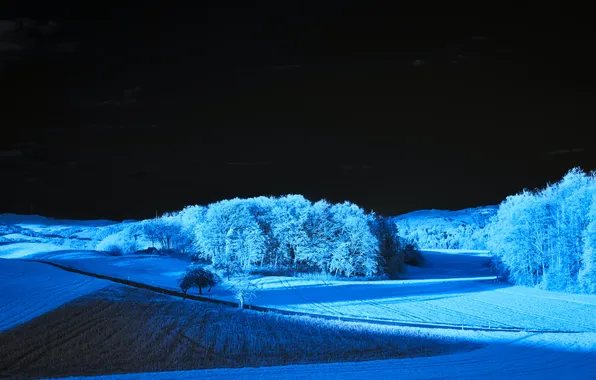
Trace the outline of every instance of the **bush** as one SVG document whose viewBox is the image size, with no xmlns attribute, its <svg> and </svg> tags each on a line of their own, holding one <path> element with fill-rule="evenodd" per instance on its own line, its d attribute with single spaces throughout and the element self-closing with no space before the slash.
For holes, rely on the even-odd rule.
<svg viewBox="0 0 596 380">
<path fill-rule="evenodd" d="M 96 246 L 96 250 L 122 255 L 135 253 L 139 248 L 139 239 L 142 235 L 138 224 L 132 224 L 124 229 L 116 233 L 107 236 L 100 241 Z"/>
<path fill-rule="evenodd" d="M 112 256 L 122 256 L 123 254 L 122 248 L 116 245 L 111 245 L 105 248 L 105 252 Z"/>
<path fill-rule="evenodd" d="M 404 262 L 408 265 L 419 267 L 423 267 L 425 264 L 425 260 L 422 254 L 416 245 L 412 243 L 407 243 L 405 246 L 405 257 Z"/>
<path fill-rule="evenodd" d="M 498 256 L 492 256 L 489 263 L 489 266 L 492 272 L 497 276 L 497 280 L 500 281 L 509 281 L 509 277 L 507 268 L 502 261 Z"/>
<path fill-rule="evenodd" d="M 248 272 L 252 275 L 257 275 L 267 277 L 271 277 L 284 276 L 289 277 L 293 276 L 296 272 L 296 270 L 292 268 L 288 268 L 266 267 L 255 267 Z"/>
<path fill-rule="evenodd" d="M 159 251 L 155 248 L 151 247 L 147 247 L 149 248 L 138 250 L 137 249 L 137 254 L 155 255 L 159 254 Z"/>
</svg>

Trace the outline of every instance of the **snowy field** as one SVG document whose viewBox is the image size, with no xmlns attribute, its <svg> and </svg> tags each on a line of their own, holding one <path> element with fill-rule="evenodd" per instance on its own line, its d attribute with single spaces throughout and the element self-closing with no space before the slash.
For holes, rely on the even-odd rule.
<svg viewBox="0 0 596 380">
<path fill-rule="evenodd" d="M 258 286 L 257 297 L 251 304 L 278 309 L 322 315 L 373 320 L 472 327 L 509 328 L 528 330 L 563 331 L 567 333 L 549 333 L 482 331 L 469 331 L 434 329 L 434 333 L 450 338 L 456 337 L 484 344 L 485 348 L 469 352 L 436 357 L 335 364 L 299 365 L 265 368 L 228 369 L 120 375 L 106 378 L 170 378 L 174 379 L 199 378 L 322 378 L 406 378 L 411 379 L 434 378 L 541 379 L 568 377 L 576 379 L 596 379 L 596 296 L 550 292 L 496 282 L 488 267 L 489 254 L 485 251 L 429 250 L 423 252 L 427 264 L 422 268 L 410 267 L 404 280 L 393 281 L 340 281 L 329 278 L 254 277 L 252 281 Z M 71 301 L 106 287 L 110 282 L 64 271 L 46 264 L 22 261 L 22 259 L 43 260 L 92 273 L 116 277 L 179 291 L 177 279 L 190 262 L 184 259 L 147 255 L 113 256 L 103 252 L 74 249 L 42 236 L 51 236 L 60 230 L 69 231 L 84 239 L 95 234 L 95 230 L 111 223 L 106 221 L 82 223 L 71 225 L 44 220 L 25 220 L 20 223 L 21 232 L 7 231 L 0 242 L 0 333 L 54 310 Z M 224 283 L 212 291 L 211 296 L 223 300 L 236 301 Z M 34 229 L 36 236 L 30 236 L 26 229 Z"/>
<path fill-rule="evenodd" d="M 433 336 L 443 336 L 446 340 L 457 339 L 480 343 L 486 346 L 473 351 L 433 357 L 423 357 L 362 362 L 280 366 L 273 367 L 203 370 L 109 375 L 99 378 L 112 379 L 155 379 L 159 378 L 178 379 L 233 379 L 264 378 L 303 379 L 305 378 L 356 379 L 378 378 L 437 379 L 445 378 L 454 379 L 478 378 L 495 379 L 555 379 L 565 376 L 575 379 L 593 379 L 596 372 L 596 333 L 517 333 L 447 330 L 432 330 Z M 0 266 L 6 277 L 2 278 L 3 290 L 19 288 L 21 293 L 34 294 L 37 302 L 56 301 L 56 294 L 67 293 L 72 300 L 83 295 L 76 287 L 64 286 L 64 280 L 73 274 L 45 265 L 17 260 L 0 260 Z M 11 313 L 23 315 L 35 309 L 29 303 L 13 302 L 15 306 L 9 309 L 3 309 L 2 318 L 10 317 Z M 383 326 L 379 328 L 411 334 L 426 330 L 400 327 Z M 56 292 L 57 286 L 51 286 L 57 283 L 62 283 L 62 291 Z M 47 286 L 37 286 L 35 279 L 46 278 L 39 283 Z M 106 285 L 99 280 L 89 280 L 99 282 L 97 290 Z M 34 281 L 22 281 L 31 275 Z M 552 299 L 558 299 L 562 295 L 554 295 Z M 20 322 L 34 317 L 26 316 Z M 72 333 L 83 330 L 78 327 Z M 48 313 L 48 309 L 39 313 Z M 54 303 L 54 308 L 61 305 Z M 62 304 L 69 300 L 63 299 Z M 148 323 L 147 317 L 142 317 Z"/>
<path fill-rule="evenodd" d="M 0 331 L 6 330 L 35 318 L 59 307 L 75 299 L 98 290 L 110 284 L 110 282 L 68 272 L 39 263 L 30 263 L 14 260 L 0 259 Z"/>
<path fill-rule="evenodd" d="M 472 327 L 581 332 L 596 332 L 596 295 L 556 293 L 495 282 L 487 266 L 488 256 L 484 251 L 452 251 L 447 252 L 433 251 L 423 251 L 428 265 L 424 268 L 409 267 L 408 279 L 393 281 L 355 281 L 277 277 L 254 277 L 253 281 L 258 287 L 256 299 L 250 304 L 270 308 L 329 316 L 370 319 L 385 321 Z M 189 262 L 181 259 L 153 256 L 114 257 L 98 252 L 55 251 L 51 253 L 34 255 L 30 258 L 46 260 L 72 268 L 175 290 L 179 290 L 177 279 Z M 225 284 L 212 290 L 211 297 L 234 302 L 234 297 Z"/>
</svg>

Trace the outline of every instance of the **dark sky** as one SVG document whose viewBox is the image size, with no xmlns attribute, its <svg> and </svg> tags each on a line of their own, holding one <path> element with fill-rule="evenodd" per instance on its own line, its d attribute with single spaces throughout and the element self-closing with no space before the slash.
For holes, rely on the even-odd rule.
<svg viewBox="0 0 596 380">
<path fill-rule="evenodd" d="M 231 1 L 204 2 L 186 7 L 151 1 L 139 8 L 110 7 L 99 1 L 93 6 L 41 8 L 20 6 L 1 13 L 3 19 L 31 18 L 41 25 L 55 19 L 55 31 L 43 34 L 36 29 L 0 35 L 0 40 L 16 42 L 25 48 L 0 55 L 0 127 L 0 212 L 34 213 L 69 218 L 141 218 L 193 204 L 206 204 L 223 198 L 300 193 L 313 200 L 350 201 L 383 214 L 392 215 L 424 208 L 457 209 L 499 203 L 509 194 L 558 180 L 572 166 L 596 170 L 593 55 L 594 37 L 589 10 L 555 3 L 525 3 L 513 8 L 502 2 L 437 6 L 434 2 L 399 2 L 399 7 L 359 2 L 325 6 L 294 2 L 259 3 L 241 6 Z"/>
</svg>

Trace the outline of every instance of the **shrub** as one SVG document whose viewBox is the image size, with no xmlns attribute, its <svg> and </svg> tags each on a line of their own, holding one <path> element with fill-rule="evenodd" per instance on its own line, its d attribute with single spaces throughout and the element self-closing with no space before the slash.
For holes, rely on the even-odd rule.
<svg viewBox="0 0 596 380">
<path fill-rule="evenodd" d="M 267 277 L 287 276 L 288 277 L 293 276 L 297 271 L 293 268 L 288 268 L 266 267 L 255 267 L 248 272 L 252 275 L 257 275 Z"/>
<path fill-rule="evenodd" d="M 112 256 L 122 256 L 123 254 L 122 248 L 116 245 L 111 245 L 107 247 L 106 246 L 105 252 Z"/>
<path fill-rule="evenodd" d="M 497 280 L 500 281 L 509 281 L 509 276 L 507 268 L 502 261 L 499 256 L 492 256 L 490 259 L 489 266 L 492 272 L 497 276 Z"/>
<path fill-rule="evenodd" d="M 99 250 L 122 255 L 135 253 L 139 248 L 139 239 L 142 235 L 138 224 L 132 224 L 124 229 L 116 233 L 109 235 L 104 238 L 97 244 L 96 249 Z"/>
<path fill-rule="evenodd" d="M 415 243 L 406 243 L 404 250 L 405 256 L 404 262 L 408 265 L 422 267 L 425 265 L 425 260 L 422 254 Z"/>
</svg>

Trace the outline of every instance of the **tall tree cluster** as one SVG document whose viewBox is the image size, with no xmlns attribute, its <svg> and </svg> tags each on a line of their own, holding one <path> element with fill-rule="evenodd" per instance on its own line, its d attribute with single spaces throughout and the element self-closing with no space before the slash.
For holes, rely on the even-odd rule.
<svg viewBox="0 0 596 380">
<path fill-rule="evenodd" d="M 581 290 L 592 293 L 596 292 L 596 261 L 595 257 L 596 239 L 596 177 L 594 173 L 587 174 L 580 169 L 576 168 L 569 171 L 559 182 L 534 191 L 525 191 L 509 197 L 501 204 L 497 213 L 488 227 L 488 247 L 497 256 L 508 271 L 509 279 L 518 284 L 541 287 L 547 289 L 573 291 Z"/>
<path fill-rule="evenodd" d="M 209 261 L 213 267 L 227 277 L 256 268 L 266 268 L 324 272 L 339 276 L 351 277 L 356 276 L 371 277 L 388 272 L 393 276 L 406 268 L 403 264 L 406 246 L 399 238 L 394 222 L 367 212 L 351 202 L 332 204 L 323 199 L 314 203 L 299 195 L 289 195 L 280 197 L 263 197 L 223 200 L 204 207 L 192 206 L 174 214 L 169 214 L 156 221 L 152 227 L 147 229 L 163 245 L 173 246 L 169 243 L 178 241 L 166 233 L 173 231 L 192 231 L 192 250 L 197 258 Z M 188 233 L 184 233 L 185 248 L 189 251 Z"/>
<path fill-rule="evenodd" d="M 222 270 L 228 274 L 248 270 L 254 266 L 278 268 L 307 268 L 349 277 L 354 276 L 372 276 L 378 272 L 379 254 L 378 240 L 370 228 L 374 217 L 355 205 L 347 202 L 333 205 L 324 200 L 313 203 L 298 195 L 289 195 L 281 198 L 262 197 L 247 199 L 235 199 L 220 201 L 209 206 L 204 219 L 197 230 L 197 238 L 200 255 L 212 262 L 216 269 Z"/>
</svg>

